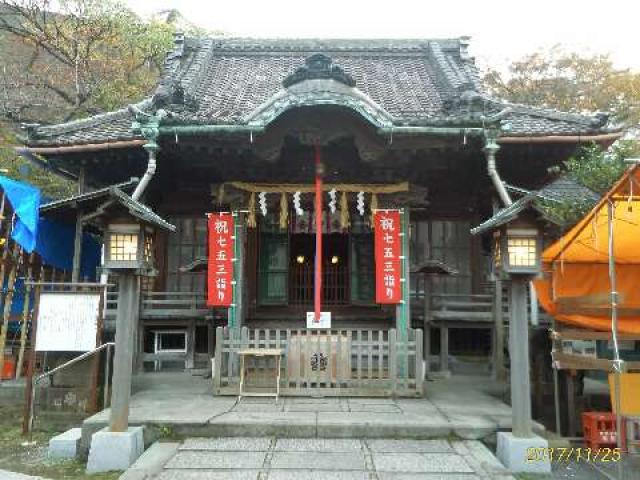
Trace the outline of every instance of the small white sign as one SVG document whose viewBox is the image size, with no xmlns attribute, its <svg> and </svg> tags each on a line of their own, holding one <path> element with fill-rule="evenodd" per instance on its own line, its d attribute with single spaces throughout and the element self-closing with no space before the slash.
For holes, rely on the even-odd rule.
<svg viewBox="0 0 640 480">
<path fill-rule="evenodd" d="M 86 352 L 96 348 L 96 339 L 100 297 L 100 293 L 69 293 L 47 292 L 41 294 L 38 315 L 36 351 L 71 351 Z"/>
<path fill-rule="evenodd" d="M 318 322 L 315 317 L 315 312 L 308 312 L 306 317 L 307 321 L 307 329 L 331 329 L 331 312 L 320 312 L 320 318 Z"/>
</svg>

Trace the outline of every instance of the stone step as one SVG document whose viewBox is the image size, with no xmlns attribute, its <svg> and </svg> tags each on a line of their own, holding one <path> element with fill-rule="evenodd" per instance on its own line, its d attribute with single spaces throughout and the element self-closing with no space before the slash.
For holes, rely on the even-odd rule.
<svg viewBox="0 0 640 480">
<path fill-rule="evenodd" d="M 329 478 L 341 480 L 363 480 L 374 478 L 381 480 L 417 479 L 426 480 L 514 480 L 484 445 L 477 441 L 353 439 L 326 439 L 237 437 L 211 439 L 191 438 L 185 440 L 176 453 L 152 479 L 157 480 L 237 480 L 264 478 L 279 480 L 323 480 Z M 123 476 L 121 480 L 131 480 Z"/>
</svg>

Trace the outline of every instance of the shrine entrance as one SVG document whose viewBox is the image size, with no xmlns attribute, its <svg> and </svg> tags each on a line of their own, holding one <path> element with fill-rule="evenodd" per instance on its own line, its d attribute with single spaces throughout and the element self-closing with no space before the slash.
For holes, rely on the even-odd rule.
<svg viewBox="0 0 640 480">
<path fill-rule="evenodd" d="M 349 235 L 344 233 L 323 234 L 322 255 L 323 260 L 322 273 L 322 304 L 327 305 L 343 305 L 349 303 L 350 296 L 349 267 Z M 292 234 L 290 238 L 289 261 L 289 303 L 293 305 L 308 305 L 313 302 L 314 282 L 315 236 L 311 234 Z"/>
<path fill-rule="evenodd" d="M 258 302 L 258 306 L 272 306 L 311 307 L 314 299 L 315 243 L 315 233 L 309 228 L 301 228 L 296 223 L 285 230 L 280 229 L 276 224 L 278 216 L 269 214 L 260 220 L 256 238 Z M 331 306 L 366 305 L 373 306 L 375 289 L 374 274 L 373 234 L 364 217 L 354 216 L 350 228 L 344 230 L 335 228 L 323 234 L 322 304 Z"/>
</svg>

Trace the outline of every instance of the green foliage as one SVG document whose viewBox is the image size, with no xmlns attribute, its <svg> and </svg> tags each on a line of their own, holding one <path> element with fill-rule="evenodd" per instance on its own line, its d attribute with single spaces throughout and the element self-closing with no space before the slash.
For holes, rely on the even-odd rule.
<svg viewBox="0 0 640 480">
<path fill-rule="evenodd" d="M 7 126 L 0 122 L 0 166 L 1 174 L 17 180 L 26 182 L 39 188 L 43 195 L 53 199 L 62 198 L 73 194 L 76 190 L 76 186 L 74 182 L 65 179 L 51 173 L 34 165 L 16 153 L 13 146 L 18 144 L 14 136 Z"/>
<path fill-rule="evenodd" d="M 0 32 L 7 33 L 1 41 L 9 52 L 15 50 L 15 54 L 4 55 L 0 62 L 0 70 L 13 72 L 0 81 L 0 98 L 5 97 L 9 99 L 4 109 L 11 112 L 16 119 L 22 121 L 56 122 L 81 117 L 125 105 L 139 100 L 151 91 L 161 72 L 166 52 L 170 49 L 175 25 L 166 22 L 143 20 L 117 0 L 65 0 L 58 2 L 55 12 L 48 11 L 52 6 L 50 0 L 6 0 L 0 7 Z M 52 99 L 42 105 L 43 96 Z"/>
<path fill-rule="evenodd" d="M 580 53 L 568 52 L 557 47 L 531 54 L 511 63 L 506 73 L 494 70 L 488 72 L 484 79 L 485 85 L 495 95 L 512 102 L 552 108 L 570 112 L 601 111 L 611 113 L 616 120 L 631 125 L 640 124 L 640 74 L 624 69 L 616 69 L 609 55 L 584 55 Z"/>
<path fill-rule="evenodd" d="M 605 194 L 622 175 L 628 166 L 625 160 L 634 156 L 640 151 L 638 142 L 628 140 L 617 142 L 609 150 L 604 150 L 596 144 L 590 144 L 582 148 L 578 155 L 572 157 L 564 163 L 564 168 L 569 175 L 579 183 L 601 195 Z"/>
<path fill-rule="evenodd" d="M 556 168 L 554 173 L 567 175 L 580 184 L 588 188 L 601 196 L 607 193 L 628 167 L 625 160 L 636 156 L 640 151 L 640 145 L 637 141 L 619 141 L 606 151 L 596 144 L 592 144 L 582 147 L 578 154 L 570 158 L 560 167 Z M 555 223 L 564 227 L 568 227 L 574 224 L 587 214 L 594 205 L 594 201 L 586 198 L 573 198 L 559 202 L 547 200 L 543 200 L 539 202 L 549 219 Z"/>
<path fill-rule="evenodd" d="M 76 189 L 73 183 L 35 166 L 16 154 L 13 147 L 19 143 L 13 132 L 17 131 L 17 122 L 55 123 L 115 109 L 140 100 L 152 91 L 161 73 L 166 52 L 171 48 L 174 30 L 184 27 L 175 25 L 176 15 L 166 19 L 143 20 L 117 0 L 62 0 L 54 5 L 48 0 L 0 0 L 0 121 L 5 118 L 6 124 L 0 123 L 0 168 L 8 170 L 7 175 L 40 187 L 44 195 L 57 198 L 73 194 Z"/>
<path fill-rule="evenodd" d="M 594 202 L 587 199 L 577 199 L 573 200 L 565 200 L 561 201 L 541 200 L 536 201 L 538 205 L 545 213 L 545 215 L 551 222 L 564 228 L 568 228 L 576 223 L 588 213 L 594 205 Z"/>
</svg>

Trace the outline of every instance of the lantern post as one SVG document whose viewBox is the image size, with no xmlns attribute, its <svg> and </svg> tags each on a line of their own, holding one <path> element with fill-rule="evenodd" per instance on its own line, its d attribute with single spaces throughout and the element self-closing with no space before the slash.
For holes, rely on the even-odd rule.
<svg viewBox="0 0 640 480">
<path fill-rule="evenodd" d="M 494 240 L 493 258 L 497 275 L 510 280 L 509 352 L 510 356 L 510 382 L 512 417 L 512 432 L 498 432 L 497 456 L 511 472 L 520 472 L 549 473 L 551 469 L 548 455 L 539 455 L 535 452 L 544 452 L 548 445 L 546 440 L 534 434 L 532 430 L 529 348 L 528 304 L 527 293 L 530 282 L 541 273 L 542 239 L 539 223 L 529 210 L 535 199 L 526 197 L 498 212 L 490 219 L 472 230 L 472 235 L 492 231 Z"/>
<path fill-rule="evenodd" d="M 153 229 L 132 219 L 126 219 L 109 223 L 106 230 L 104 267 L 118 278 L 118 303 L 116 319 L 115 350 L 113 376 L 113 385 L 109 426 L 110 432 L 123 432 L 127 430 L 131 387 L 136 315 L 138 308 L 139 276 L 153 272 L 152 259 Z"/>
<path fill-rule="evenodd" d="M 93 473 L 114 470 L 126 470 L 144 451 L 143 427 L 129 427 L 128 425 L 136 326 L 138 320 L 139 304 L 140 276 L 155 276 L 154 259 L 154 234 L 157 227 L 169 230 L 175 230 L 173 226 L 165 222 L 145 206 L 119 192 L 116 197 L 123 202 L 116 214 L 103 218 L 104 232 L 104 258 L 103 267 L 105 271 L 117 278 L 118 288 L 118 297 L 110 415 L 108 427 L 95 433 L 92 437 L 86 472 Z"/>
</svg>

